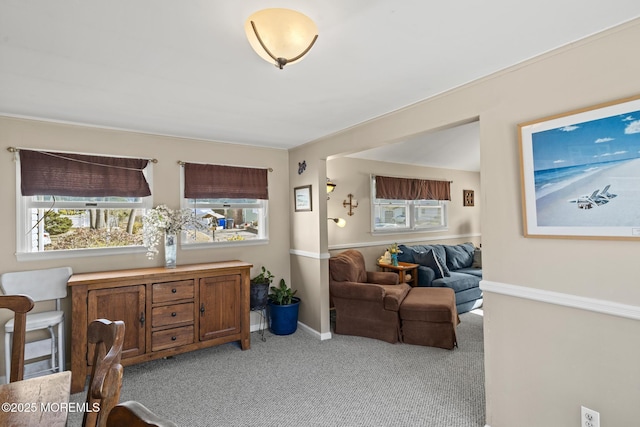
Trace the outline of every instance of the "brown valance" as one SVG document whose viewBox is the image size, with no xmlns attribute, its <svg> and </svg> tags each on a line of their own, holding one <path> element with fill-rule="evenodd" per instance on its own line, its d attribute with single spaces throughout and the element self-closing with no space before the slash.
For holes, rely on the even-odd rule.
<svg viewBox="0 0 640 427">
<path fill-rule="evenodd" d="M 375 182 L 376 198 L 383 199 L 410 200 L 451 200 L 450 193 L 450 181 L 445 181 L 423 180 L 419 179 L 401 178 L 381 176 L 376 176 Z"/>
<path fill-rule="evenodd" d="M 235 198 L 258 199 L 268 199 L 268 188 L 267 169 L 262 169 L 217 165 L 185 163 L 184 170 L 185 188 L 184 197 L 196 199 L 215 198 Z"/>
<path fill-rule="evenodd" d="M 21 180 L 21 191 L 23 196 L 44 195 L 86 197 L 144 197 L 152 194 L 143 172 L 148 163 L 148 159 L 137 159 L 75 154 L 35 151 L 20 149 Z"/>
</svg>

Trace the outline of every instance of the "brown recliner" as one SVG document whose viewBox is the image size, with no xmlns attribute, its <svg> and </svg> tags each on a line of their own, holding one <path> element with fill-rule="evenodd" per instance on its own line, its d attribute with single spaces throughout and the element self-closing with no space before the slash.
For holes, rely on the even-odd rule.
<svg viewBox="0 0 640 427">
<path fill-rule="evenodd" d="M 340 334 L 362 336 L 394 343 L 401 341 L 399 308 L 411 288 L 407 283 L 398 284 L 398 274 L 390 272 L 368 272 L 365 268 L 364 258 L 358 250 L 347 250 L 329 259 L 330 280 L 329 284 L 331 303 L 335 310 L 336 315 L 335 326 L 335 333 Z"/>
</svg>

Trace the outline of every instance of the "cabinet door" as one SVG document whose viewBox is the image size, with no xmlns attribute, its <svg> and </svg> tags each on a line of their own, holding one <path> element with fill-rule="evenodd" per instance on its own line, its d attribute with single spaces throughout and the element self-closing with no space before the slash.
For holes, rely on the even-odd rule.
<svg viewBox="0 0 640 427">
<path fill-rule="evenodd" d="M 239 333 L 241 329 L 241 275 L 224 275 L 222 276 L 202 278 L 199 281 L 200 313 L 199 314 L 199 337 L 201 341 L 207 340 Z"/>
<path fill-rule="evenodd" d="M 136 285 L 125 287 L 88 291 L 88 322 L 101 318 L 112 320 L 122 320 L 125 324 L 125 336 L 122 355 L 122 359 L 144 354 L 145 350 L 145 285 Z M 89 364 L 93 364 L 93 345 L 89 345 L 88 360 Z"/>
</svg>

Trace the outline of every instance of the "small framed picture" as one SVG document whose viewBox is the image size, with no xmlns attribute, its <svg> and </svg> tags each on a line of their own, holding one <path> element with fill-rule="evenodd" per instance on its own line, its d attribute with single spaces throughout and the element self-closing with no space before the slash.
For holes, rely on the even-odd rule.
<svg viewBox="0 0 640 427">
<path fill-rule="evenodd" d="M 295 212 L 308 211 L 312 211 L 311 185 L 306 185 L 308 186 L 303 186 L 294 188 L 294 194 Z"/>
<path fill-rule="evenodd" d="M 474 206 L 474 190 L 463 190 L 463 206 Z"/>
</svg>

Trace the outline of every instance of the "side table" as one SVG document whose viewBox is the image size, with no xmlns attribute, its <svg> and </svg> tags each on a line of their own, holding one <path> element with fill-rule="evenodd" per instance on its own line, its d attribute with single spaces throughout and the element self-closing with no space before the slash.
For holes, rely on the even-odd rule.
<svg viewBox="0 0 640 427">
<path fill-rule="evenodd" d="M 408 283 L 410 286 L 414 287 L 418 285 L 418 270 L 419 264 L 408 263 L 404 262 L 399 262 L 397 267 L 390 264 L 385 264 L 377 262 L 377 266 L 383 271 L 387 271 L 396 272 L 399 276 L 399 283 Z M 406 280 L 407 272 L 409 272 L 410 276 L 408 280 Z"/>
</svg>

